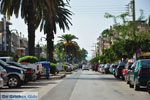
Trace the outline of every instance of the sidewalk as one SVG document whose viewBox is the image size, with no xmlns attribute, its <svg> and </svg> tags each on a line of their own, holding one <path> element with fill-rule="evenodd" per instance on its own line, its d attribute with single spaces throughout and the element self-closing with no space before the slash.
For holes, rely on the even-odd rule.
<svg viewBox="0 0 150 100">
<path fill-rule="evenodd" d="M 51 74 L 50 79 L 61 79 L 65 77 L 67 75 L 64 73 L 60 73 L 56 75 L 52 75 Z"/>
</svg>

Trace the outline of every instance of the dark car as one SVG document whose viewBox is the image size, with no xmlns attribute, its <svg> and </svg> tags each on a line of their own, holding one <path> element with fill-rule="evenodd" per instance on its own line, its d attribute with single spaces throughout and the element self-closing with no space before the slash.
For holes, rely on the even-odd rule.
<svg viewBox="0 0 150 100">
<path fill-rule="evenodd" d="M 131 67 L 130 75 L 129 78 L 130 76 L 129 80 L 130 78 L 129 85 L 130 87 L 134 87 L 135 90 L 139 90 L 140 88 L 140 86 L 146 86 L 147 85 L 149 80 L 150 80 L 150 59 L 141 59 L 143 60 L 139 60 L 134 63 Z"/>
<path fill-rule="evenodd" d="M 127 83 L 128 85 L 129 81 L 129 74 L 131 67 L 133 63 L 134 62 L 128 62 L 125 66 L 125 67 L 122 71 L 123 77 Z"/>
<path fill-rule="evenodd" d="M 109 67 L 109 72 L 112 74 L 114 74 L 114 70 L 117 68 L 118 64 L 111 64 L 110 69 Z"/>
<path fill-rule="evenodd" d="M 123 76 L 122 71 L 124 69 L 127 62 L 121 62 L 117 67 L 115 70 L 115 77 L 118 78 L 122 78 L 123 80 Z"/>
<path fill-rule="evenodd" d="M 109 70 L 111 64 L 105 64 L 104 69 L 104 73 L 106 74 L 110 73 Z"/>
<path fill-rule="evenodd" d="M 25 74 L 25 81 L 23 82 L 27 83 L 26 82 L 34 80 L 35 72 L 35 70 L 34 69 L 30 67 L 26 67 L 25 65 L 20 64 L 16 62 L 7 62 L 7 64 L 21 68 L 25 69 L 26 70 L 27 70 Z"/>
<path fill-rule="evenodd" d="M 22 85 L 25 79 L 25 76 L 26 70 L 21 68 L 18 68 L 14 66 L 9 65 L 5 62 L 1 60 L 0 61 L 0 66 L 2 66 L 7 72 L 8 81 L 7 84 L 10 88 L 19 87 Z"/>
<path fill-rule="evenodd" d="M 147 90 L 150 95 L 150 79 L 147 84 Z"/>
</svg>

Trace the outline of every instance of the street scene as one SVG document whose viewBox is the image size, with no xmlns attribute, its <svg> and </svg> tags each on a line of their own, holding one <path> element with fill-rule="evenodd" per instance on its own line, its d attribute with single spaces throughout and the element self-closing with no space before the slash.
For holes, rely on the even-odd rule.
<svg viewBox="0 0 150 100">
<path fill-rule="evenodd" d="M 79 70 L 76 72 L 71 73 L 73 74 L 68 74 L 65 79 L 43 80 L 39 80 L 35 82 L 32 82 L 22 86 L 21 88 L 17 89 L 10 89 L 6 87 L 5 88 L 0 90 L 2 92 L 36 92 L 34 91 L 38 92 L 39 96 L 39 100 L 83 100 L 107 100 L 131 100 L 149 100 L 149 95 L 150 94 L 146 93 L 146 88 L 143 88 L 139 91 L 135 91 L 127 86 L 126 83 L 120 80 L 115 79 L 112 75 L 108 74 L 109 75 L 104 75 L 100 73 L 92 71 L 93 70 L 87 71 L 88 70 L 82 71 L 83 70 Z"/>
<path fill-rule="evenodd" d="M 95 1 L 87 0 L 0 0 L 0 100 L 150 100 L 150 5 L 150 0 L 93 0 Z"/>
</svg>

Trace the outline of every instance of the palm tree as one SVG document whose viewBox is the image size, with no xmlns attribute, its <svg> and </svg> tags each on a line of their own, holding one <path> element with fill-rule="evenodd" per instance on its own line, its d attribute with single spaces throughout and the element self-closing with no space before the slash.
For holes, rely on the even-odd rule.
<svg viewBox="0 0 150 100">
<path fill-rule="evenodd" d="M 61 45 L 60 48 L 63 48 L 66 54 L 66 55 L 70 55 L 75 56 L 77 54 L 77 50 L 80 48 L 77 43 L 77 42 L 73 40 L 75 39 L 79 39 L 74 35 L 68 34 L 64 34 L 66 35 L 59 36 Z"/>
<path fill-rule="evenodd" d="M 56 28 L 57 30 L 56 25 L 58 24 L 60 28 L 61 29 L 65 32 L 66 27 L 69 31 L 69 25 L 73 25 L 72 24 L 69 19 L 71 19 L 70 17 L 72 14 L 69 10 L 64 7 L 68 6 L 69 5 L 63 2 L 58 1 L 60 0 L 57 1 L 57 0 L 55 2 L 50 5 L 53 6 L 53 9 L 51 9 L 51 13 L 50 17 L 47 11 L 47 9 L 45 9 L 43 13 L 39 13 L 42 18 L 41 17 L 42 21 L 41 19 L 40 30 L 42 31 L 43 29 L 44 33 L 45 34 L 46 34 L 47 43 L 48 55 L 48 59 L 52 62 L 53 62 L 53 58 L 54 44 L 54 34 L 56 34 Z M 48 18 L 51 17 L 51 20 Z"/>
<path fill-rule="evenodd" d="M 37 12 L 41 12 L 44 10 L 42 9 L 47 9 L 48 13 L 48 15 L 51 15 L 51 9 L 54 7 L 49 5 L 53 4 L 53 2 L 58 1 L 64 2 L 62 1 L 64 0 L 0 0 L 1 2 L 1 12 L 9 18 L 14 14 L 18 19 L 19 13 L 20 10 L 21 12 L 20 14 L 23 19 L 24 19 L 26 24 L 27 24 L 28 28 L 28 49 L 29 55 L 35 55 L 35 48 L 34 50 L 35 46 L 35 33 L 36 25 L 36 21 L 39 20 L 37 14 Z M 49 20 L 52 20 L 51 16 L 50 18 L 49 16 Z"/>
</svg>

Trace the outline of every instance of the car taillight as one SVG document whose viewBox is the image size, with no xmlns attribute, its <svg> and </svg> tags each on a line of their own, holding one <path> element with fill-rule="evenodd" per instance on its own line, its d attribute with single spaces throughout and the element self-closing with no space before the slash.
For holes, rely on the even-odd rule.
<svg viewBox="0 0 150 100">
<path fill-rule="evenodd" d="M 39 70 L 39 65 L 37 65 L 37 70 Z"/>
<path fill-rule="evenodd" d="M 150 72 L 149 70 L 139 70 L 140 74 L 142 72 Z"/>
<path fill-rule="evenodd" d="M 27 72 L 28 74 L 33 73 L 32 69 L 28 69 Z"/>
</svg>

